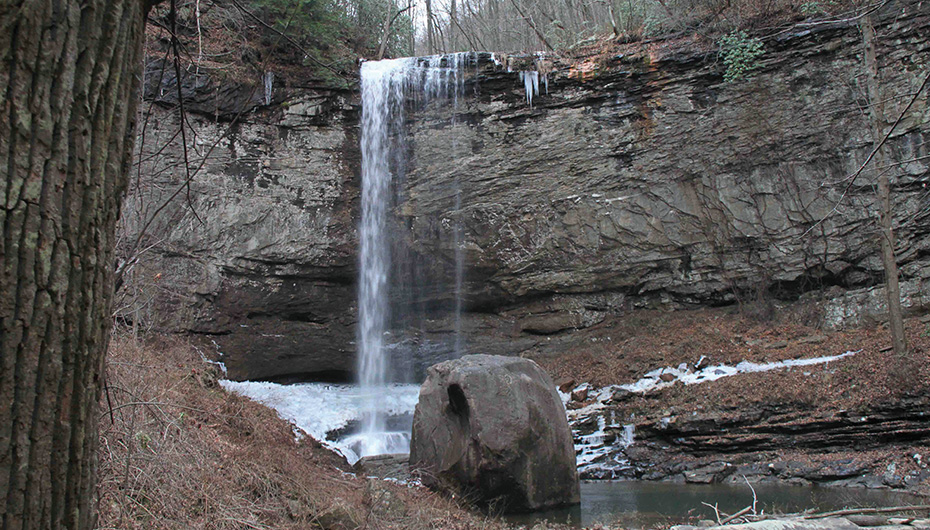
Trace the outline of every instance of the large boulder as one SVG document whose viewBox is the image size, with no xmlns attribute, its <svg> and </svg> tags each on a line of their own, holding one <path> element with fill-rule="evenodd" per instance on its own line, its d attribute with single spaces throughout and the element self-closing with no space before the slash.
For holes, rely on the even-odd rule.
<svg viewBox="0 0 930 530">
<path fill-rule="evenodd" d="M 512 512 L 529 511 L 580 503 L 580 497 L 574 450 L 564 407 L 549 376 L 534 362 L 520 358 L 484 355 L 471 355 L 431 366 L 421 389 L 413 420 L 410 463 L 425 485 L 461 495 L 477 503 Z"/>
</svg>

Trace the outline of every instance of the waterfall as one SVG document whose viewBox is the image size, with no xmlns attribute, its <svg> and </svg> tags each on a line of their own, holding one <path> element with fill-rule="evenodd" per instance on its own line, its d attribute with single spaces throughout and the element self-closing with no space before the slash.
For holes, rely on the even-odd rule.
<svg viewBox="0 0 930 530">
<path fill-rule="evenodd" d="M 359 457 L 385 452 L 385 419 L 378 409 L 378 396 L 384 392 L 387 378 L 387 366 L 383 340 L 387 325 L 389 307 L 386 287 L 389 273 L 390 257 L 386 234 L 391 178 L 389 167 L 390 146 L 388 132 L 391 114 L 390 98 L 393 86 L 392 80 L 401 70 L 402 63 L 390 61 L 363 64 L 361 78 L 363 107 L 361 147 L 362 151 L 362 212 L 359 230 L 360 250 L 360 271 L 358 301 L 359 312 L 358 335 L 358 373 L 362 396 L 363 422 L 359 450 Z"/>
<path fill-rule="evenodd" d="M 461 326 L 464 280 L 464 230 L 463 221 L 460 217 L 454 225 L 454 239 L 453 237 L 455 267 L 454 288 L 455 305 L 454 310 L 454 352 L 457 357 L 463 355 L 462 330 Z M 453 101 L 452 124 L 454 130 L 458 113 L 460 100 L 464 93 L 464 82 L 463 78 L 466 54 L 455 54 L 455 68 L 456 80 L 453 90 Z M 455 180 L 455 211 L 460 213 L 462 209 L 462 193 L 461 184 L 457 174 Z M 452 154 L 457 152 L 457 137 L 453 135 Z"/>
<path fill-rule="evenodd" d="M 405 310 L 397 300 L 421 287 L 416 267 L 407 263 L 399 251 L 392 257 L 392 246 L 396 241 L 392 211 L 403 199 L 401 191 L 404 168 L 404 109 L 411 102 L 424 105 L 437 100 L 452 101 L 454 116 L 464 92 L 463 75 L 469 54 L 364 62 L 361 68 L 362 115 L 361 131 L 362 177 L 358 306 L 358 379 L 360 384 L 362 424 L 353 449 L 361 456 L 409 451 L 409 433 L 390 432 L 387 427 L 387 416 L 379 406 L 389 389 L 392 378 L 388 350 L 397 347 L 392 341 L 395 332 L 402 334 L 404 330 L 392 330 L 392 322 L 408 322 L 399 314 Z M 459 355 L 462 349 L 461 320 L 464 275 L 464 232 L 459 218 L 453 228 L 455 270 L 454 277 L 454 352 Z M 461 188 L 455 179 L 454 207 L 457 212 L 461 209 Z"/>
</svg>

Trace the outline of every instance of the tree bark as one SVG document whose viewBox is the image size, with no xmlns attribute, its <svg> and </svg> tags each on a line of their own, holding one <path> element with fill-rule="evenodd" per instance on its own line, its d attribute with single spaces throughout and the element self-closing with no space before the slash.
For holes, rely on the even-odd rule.
<svg viewBox="0 0 930 530">
<path fill-rule="evenodd" d="M 875 46 L 874 31 L 871 16 L 862 17 L 860 24 L 863 37 L 864 61 L 870 105 L 871 130 L 875 152 L 874 167 L 879 168 L 877 172 L 877 206 L 879 217 L 879 237 L 883 266 L 885 273 L 887 302 L 889 313 L 889 327 L 891 332 L 893 348 L 896 354 L 903 356 L 907 351 L 907 344 L 904 330 L 898 271 L 894 250 L 894 234 L 892 224 L 892 217 L 890 183 L 884 150 L 881 146 L 885 128 L 883 107 L 880 90 L 879 75 Z"/>
<path fill-rule="evenodd" d="M 3 529 L 61 528 L 90 529 L 95 521 L 96 420 L 104 357 L 110 325 L 115 225 L 130 166 L 136 112 L 146 3 L 142 0 L 8 0 L 0 4 L 0 89 L 0 164 L 5 172 L 0 218 L 0 480 Z"/>
<path fill-rule="evenodd" d="M 456 36 L 456 30 L 458 25 L 457 18 L 457 9 L 456 0 L 451 0 L 449 12 L 450 13 L 449 34 L 449 39 L 450 43 L 449 47 L 450 51 L 455 52 L 459 51 Z"/>
<path fill-rule="evenodd" d="M 427 32 L 427 54 L 431 55 L 435 53 L 435 44 L 434 25 L 431 0 L 426 0 L 426 14 L 427 22 L 426 20 Z"/>
</svg>

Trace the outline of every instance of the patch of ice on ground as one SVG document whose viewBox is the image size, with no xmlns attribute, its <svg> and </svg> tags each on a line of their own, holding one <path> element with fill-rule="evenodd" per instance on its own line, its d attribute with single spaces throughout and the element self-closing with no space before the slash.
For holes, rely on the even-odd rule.
<svg viewBox="0 0 930 530">
<path fill-rule="evenodd" d="M 597 417 L 597 429 L 589 434 L 580 434 L 578 429 L 573 429 L 574 446 L 576 454 L 576 465 L 580 474 L 590 477 L 610 479 L 619 478 L 618 471 L 630 464 L 623 454 L 622 451 L 634 443 L 635 426 L 631 424 L 622 425 L 615 418 L 612 410 L 609 419 L 602 415 Z"/>
<path fill-rule="evenodd" d="M 208 358 L 201 349 L 195 346 L 194 348 L 200 356 L 203 362 L 217 366 L 220 369 L 223 376 L 227 376 L 227 369 L 224 363 L 220 361 L 215 361 Z M 214 341 L 212 341 L 216 349 L 217 357 L 221 359 L 225 356 L 219 349 L 218 344 Z"/>
<path fill-rule="evenodd" d="M 402 479 L 398 479 L 390 477 L 386 477 L 379 480 L 381 480 L 392 483 L 409 488 L 416 488 L 423 487 L 422 481 L 418 478 Z"/>
<path fill-rule="evenodd" d="M 813 358 L 788 360 L 760 364 L 747 361 L 743 361 L 734 366 L 720 365 L 710 366 L 695 370 L 683 363 L 677 367 L 669 367 L 657 369 L 647 373 L 639 380 L 633 383 L 618 386 L 631 392 L 644 392 L 668 387 L 678 382 L 689 385 L 713 381 L 726 377 L 744 373 L 756 373 L 780 369 L 829 363 L 858 353 L 862 350 L 858 350 L 832 356 L 825 356 Z M 674 378 L 667 381 L 660 380 L 663 374 L 670 374 Z"/>
<path fill-rule="evenodd" d="M 291 422 L 297 427 L 326 446 L 345 456 L 352 464 L 359 458 L 350 447 L 351 437 L 338 442 L 326 441 L 326 433 L 346 427 L 352 420 L 361 420 L 361 403 L 365 397 L 357 385 L 314 383 L 287 385 L 266 382 L 241 382 L 221 380 L 220 384 L 228 391 L 250 398 L 275 410 L 280 417 Z M 420 386 L 412 384 L 392 384 L 379 395 L 379 403 L 383 411 L 388 415 L 412 414 L 418 400 Z"/>
<path fill-rule="evenodd" d="M 613 395 L 619 389 L 640 393 L 669 387 L 678 382 L 688 385 L 698 384 L 744 373 L 756 373 L 779 369 L 824 364 L 857 354 L 860 350 L 831 356 L 780 361 L 762 364 L 743 361 L 734 366 L 720 365 L 702 367 L 705 356 L 692 366 L 683 363 L 676 367 L 666 367 L 650 371 L 636 382 L 622 385 L 609 385 L 596 390 L 588 383 L 582 383 L 570 392 L 557 391 L 564 404 L 570 401 L 572 391 L 587 388 L 591 402 L 583 407 L 567 411 L 569 423 L 572 428 L 578 471 L 590 477 L 616 478 L 615 472 L 629 464 L 621 452 L 634 443 L 634 424 L 626 424 L 615 418 L 613 410 L 605 410 Z M 597 428 L 589 434 L 580 434 L 580 426 L 596 416 Z M 660 378 L 666 373 L 674 377 L 666 382 Z"/>
</svg>

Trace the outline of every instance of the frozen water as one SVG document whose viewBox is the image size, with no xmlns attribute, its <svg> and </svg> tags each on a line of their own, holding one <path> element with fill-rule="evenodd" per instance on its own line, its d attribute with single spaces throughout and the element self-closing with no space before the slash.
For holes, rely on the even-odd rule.
<svg viewBox="0 0 930 530">
<path fill-rule="evenodd" d="M 349 435 L 329 441 L 326 436 L 363 419 L 359 405 L 366 397 L 360 387 L 355 385 L 315 383 L 284 385 L 267 382 L 240 382 L 221 380 L 221 384 L 226 390 L 248 397 L 273 409 L 283 418 L 289 421 L 315 439 L 346 457 L 351 464 L 366 452 L 362 445 L 381 451 L 373 454 L 400 453 L 409 451 L 409 432 L 385 432 L 363 441 L 360 434 Z M 385 387 L 385 392 L 377 397 L 378 412 L 385 417 L 412 414 L 418 400 L 419 386 L 408 384 L 392 384 Z"/>
<path fill-rule="evenodd" d="M 548 75 L 544 73 L 541 77 L 538 71 L 520 71 L 520 78 L 524 85 L 525 94 L 527 103 L 532 106 L 534 96 L 540 93 L 539 87 L 541 78 L 544 85 L 546 94 L 548 94 Z"/>
<path fill-rule="evenodd" d="M 271 104 L 273 93 L 273 86 L 274 76 L 273 72 L 268 71 L 264 74 L 263 78 L 264 88 L 264 104 L 267 106 Z"/>
<path fill-rule="evenodd" d="M 623 425 L 615 418 L 614 413 L 607 405 L 617 389 L 643 393 L 672 386 L 678 381 L 686 385 L 698 384 L 744 373 L 755 373 L 788 368 L 825 364 L 859 353 L 859 351 L 848 351 L 839 355 L 780 361 L 762 364 L 744 361 L 732 366 L 725 365 L 703 366 L 705 359 L 703 355 L 692 367 L 683 362 L 676 367 L 659 368 L 649 372 L 636 382 L 622 385 L 611 385 L 594 390 L 588 382 L 578 385 L 574 390 L 588 388 L 593 402 L 581 408 L 567 411 L 575 442 L 576 458 L 579 472 L 602 478 L 616 478 L 615 472 L 629 464 L 621 451 L 634 443 L 635 426 L 630 423 Z M 597 417 L 597 429 L 590 434 L 580 435 L 577 426 L 584 424 L 592 417 Z M 566 405 L 570 399 L 570 393 L 558 392 Z M 660 378 L 665 373 L 675 377 L 669 381 L 664 381 Z M 609 432 L 613 432 L 614 440 L 608 444 Z M 666 426 L 670 419 L 663 418 L 661 422 Z"/>
<path fill-rule="evenodd" d="M 824 364 L 854 355 L 860 351 L 848 351 L 842 354 L 812 358 L 787 360 L 760 364 L 747 361 L 743 361 L 734 366 L 722 365 L 709 366 L 695 370 L 683 364 L 676 368 L 670 367 L 662 368 L 646 373 L 643 378 L 633 383 L 618 386 L 632 392 L 645 392 L 670 386 L 678 382 L 689 385 L 713 381 L 726 377 L 744 373 L 753 373 L 769 371 L 779 369 Z M 663 381 L 659 378 L 664 374 L 669 374 L 675 378 L 668 381 Z M 699 367 L 704 358 L 703 356 L 695 365 Z"/>
</svg>

